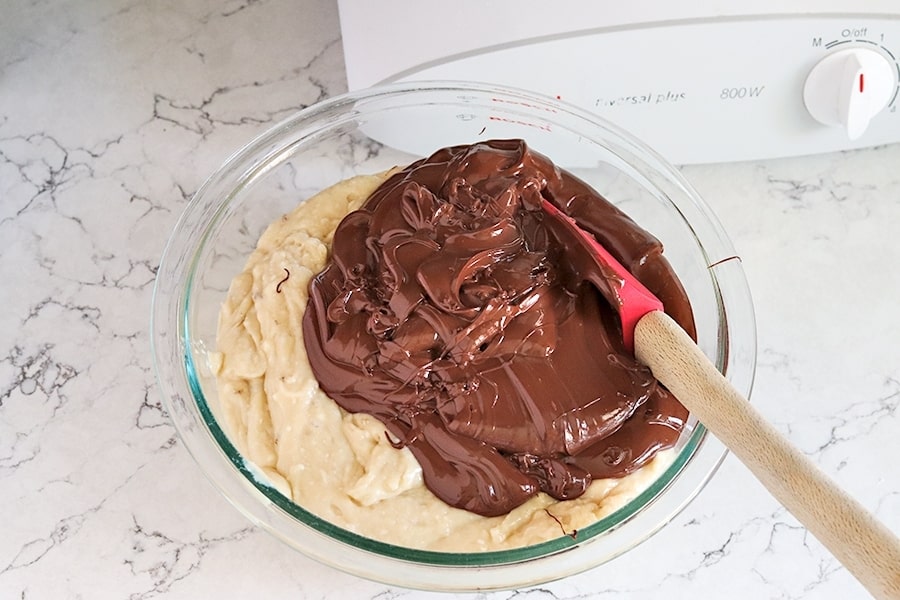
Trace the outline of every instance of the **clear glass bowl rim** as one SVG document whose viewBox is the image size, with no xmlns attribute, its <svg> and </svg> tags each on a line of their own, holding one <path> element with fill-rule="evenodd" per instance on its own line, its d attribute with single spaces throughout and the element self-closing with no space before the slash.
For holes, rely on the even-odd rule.
<svg viewBox="0 0 900 600">
<path fill-rule="evenodd" d="M 677 189 L 706 226 L 708 236 L 699 245 L 704 252 L 711 250 L 709 264 L 714 264 L 716 258 L 735 255 L 731 244 L 711 210 L 675 168 L 625 131 L 584 110 L 527 91 L 469 82 L 417 82 L 385 85 L 340 95 L 304 109 L 269 129 L 233 154 L 198 190 L 180 218 L 163 253 L 154 290 L 151 315 L 151 341 L 154 366 L 164 402 L 184 444 L 212 483 L 248 518 L 292 546 L 325 563 L 367 578 L 403 585 L 433 589 L 464 590 L 516 586 L 560 577 L 615 557 L 654 533 L 676 514 L 699 492 L 724 458 L 725 449 L 698 424 L 672 465 L 644 492 L 617 511 L 579 532 L 578 538 L 566 536 L 524 548 L 480 553 L 450 553 L 411 549 L 372 540 L 336 526 L 301 508 L 267 484 L 234 448 L 214 418 L 197 381 L 190 342 L 189 306 L 197 259 L 207 239 L 207 231 L 242 187 L 265 173 L 268 162 L 288 146 L 300 144 L 335 125 L 334 113 L 353 119 L 355 108 L 368 101 L 409 97 L 419 92 L 489 93 L 514 98 L 535 106 L 552 106 L 602 131 L 604 145 L 614 154 L 627 156 L 632 167 L 637 157 Z M 573 552 L 636 519 L 694 464 L 696 471 L 694 488 L 659 524 L 645 524 L 643 531 L 628 544 L 591 560 L 570 561 L 570 566 L 537 577 L 534 562 Z M 740 319 L 742 339 L 749 339 L 752 353 L 748 373 L 741 373 L 739 383 L 749 397 L 755 369 L 755 323 L 749 293 L 739 261 L 720 263 L 709 269 L 718 296 L 720 326 L 730 328 L 735 319 Z M 374 568 L 356 568 L 333 553 L 342 547 L 363 552 L 370 561 L 375 557 L 404 562 L 405 566 L 437 570 L 397 581 Z M 281 528 L 285 518 L 297 520 L 312 530 L 312 536 L 331 538 L 313 548 Z M 488 584 L 474 580 L 442 585 L 438 572 L 466 567 L 468 579 L 474 567 L 487 573 Z M 718 367 L 729 375 L 725 362 L 732 334 L 724 330 Z M 503 569 L 526 562 L 532 570 L 529 580 L 519 568 L 517 574 L 504 578 Z M 210 464 L 210 449 L 221 453 L 215 465 Z M 240 472 L 244 482 L 228 481 Z M 181 359 L 173 364 L 172 349 Z M 697 460 L 700 452 L 706 452 L 705 461 Z M 230 463 L 231 474 L 225 473 L 225 462 Z"/>
</svg>

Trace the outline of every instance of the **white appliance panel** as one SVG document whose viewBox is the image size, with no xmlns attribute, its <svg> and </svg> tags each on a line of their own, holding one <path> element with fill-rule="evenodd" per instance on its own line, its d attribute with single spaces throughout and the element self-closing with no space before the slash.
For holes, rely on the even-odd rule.
<svg viewBox="0 0 900 600">
<path fill-rule="evenodd" d="M 431 79 L 480 81 L 516 87 L 554 96 L 600 115 L 636 135 L 671 161 L 680 164 L 744 160 L 808 154 L 900 142 L 900 114 L 897 109 L 900 86 L 900 6 L 894 14 L 860 15 L 776 15 L 682 20 L 561 33 L 491 45 L 478 46 L 476 39 L 466 38 L 458 44 L 466 50 L 409 67 L 410 53 L 379 66 L 377 82 L 356 76 L 355 84 L 369 85 L 383 81 L 427 80 Z M 890 68 L 879 72 L 889 74 L 890 100 L 861 133 L 838 126 L 825 125 L 812 117 L 804 104 L 804 86 L 809 72 L 828 55 L 856 46 L 876 52 Z M 354 48 L 367 43 L 360 33 L 344 30 L 349 73 L 353 71 Z M 368 36 L 378 35 L 379 26 L 370 23 Z M 341 2 L 342 21 L 352 0 Z M 500 18 L 487 13 L 478 18 Z"/>
</svg>

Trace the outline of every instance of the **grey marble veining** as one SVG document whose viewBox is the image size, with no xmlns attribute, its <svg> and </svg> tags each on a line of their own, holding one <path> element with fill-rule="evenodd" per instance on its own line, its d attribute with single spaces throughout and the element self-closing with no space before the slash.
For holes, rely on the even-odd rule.
<svg viewBox="0 0 900 600">
<path fill-rule="evenodd" d="M 202 597 L 395 598 L 448 597 L 396 589 L 358 579 L 312 562 L 249 524 L 209 485 L 175 436 L 155 388 L 147 329 L 153 281 L 166 238 L 195 189 L 232 152 L 280 118 L 345 89 L 336 7 L 332 0 L 188 2 L 12 0 L 0 22 L 0 459 L 0 598 L 195 598 Z M 846 153 L 764 162 L 689 167 L 683 171 L 718 214 L 742 258 L 758 312 L 759 362 L 753 400 L 775 424 L 894 531 L 900 531 L 900 477 L 892 459 L 900 454 L 900 269 L 895 229 L 900 221 L 900 145 Z M 862 589 L 731 456 L 697 500 L 652 539 L 608 565 L 536 589 L 469 596 L 494 599 L 659 598 L 858 598 Z"/>
</svg>

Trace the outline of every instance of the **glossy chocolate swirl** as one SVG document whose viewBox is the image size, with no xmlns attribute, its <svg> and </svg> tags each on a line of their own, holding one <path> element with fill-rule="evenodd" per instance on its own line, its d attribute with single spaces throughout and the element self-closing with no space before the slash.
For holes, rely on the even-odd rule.
<svg viewBox="0 0 900 600">
<path fill-rule="evenodd" d="M 422 465 L 425 484 L 446 503 L 487 516 L 504 514 L 541 490 L 560 500 L 579 497 L 593 479 L 626 475 L 646 463 L 657 451 L 675 444 L 686 418 L 686 410 L 624 348 L 617 313 L 585 279 L 591 261 L 575 260 L 579 245 L 547 225 L 541 198 L 547 198 L 591 233 L 664 302 L 667 311 L 693 336 L 694 324 L 686 294 L 664 257 L 660 243 L 588 186 L 518 140 L 498 140 L 443 149 L 391 176 L 370 196 L 362 208 L 346 216 L 335 231 L 330 265 L 312 280 L 303 333 L 310 363 L 323 390 L 347 411 L 369 413 L 383 422 L 397 447 L 408 446 Z"/>
</svg>

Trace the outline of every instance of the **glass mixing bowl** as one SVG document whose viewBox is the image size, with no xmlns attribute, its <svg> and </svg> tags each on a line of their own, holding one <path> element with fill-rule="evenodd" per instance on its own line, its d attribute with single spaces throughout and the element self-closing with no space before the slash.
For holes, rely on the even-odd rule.
<svg viewBox="0 0 900 600">
<path fill-rule="evenodd" d="M 648 489 L 611 515 L 578 532 L 577 540 L 567 535 L 532 546 L 503 551 L 472 553 L 433 552 L 400 547 L 365 538 L 318 518 L 277 491 L 233 446 L 217 419 L 216 381 L 208 366 L 208 352 L 214 350 L 218 311 L 232 278 L 239 273 L 266 225 L 324 188 L 352 175 L 378 172 L 429 155 L 438 148 L 492 138 L 523 138 L 529 146 L 585 180 L 663 242 L 666 254 L 686 288 L 695 312 L 699 345 L 738 390 L 749 396 L 755 369 L 755 324 L 750 296 L 739 260 L 715 216 L 675 169 L 626 132 L 583 110 L 531 93 L 487 85 L 451 82 L 430 82 L 392 85 L 343 95 L 315 105 L 278 124 L 234 154 L 198 191 L 173 231 L 159 268 L 152 306 L 152 343 L 158 380 L 169 412 L 185 445 L 213 484 L 251 521 L 312 558 L 357 575 L 395 585 L 432 590 L 458 591 L 521 587 L 557 579 L 602 564 L 642 542 L 670 521 L 703 487 L 723 459 L 726 449 L 692 418 L 676 445 L 674 461 Z"/>
</svg>

